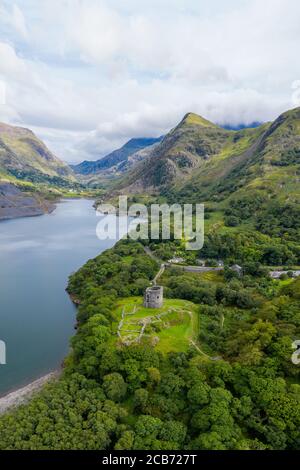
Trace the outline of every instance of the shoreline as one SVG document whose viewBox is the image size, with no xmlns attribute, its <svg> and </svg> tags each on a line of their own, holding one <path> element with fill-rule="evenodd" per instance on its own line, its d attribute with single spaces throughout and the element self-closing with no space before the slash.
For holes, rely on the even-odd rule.
<svg viewBox="0 0 300 470">
<path fill-rule="evenodd" d="M 70 201 L 74 201 L 84 199 L 93 201 L 95 197 L 90 197 L 86 196 L 82 197 L 77 196 L 79 197 L 73 196 L 75 197 L 60 197 L 57 199 L 53 201 L 45 200 L 46 205 L 48 203 L 47 209 L 42 212 L 38 213 L 32 213 L 16 215 L 2 216 L 0 213 L 0 222 L 4 222 L 9 221 L 25 218 L 38 217 L 40 217 L 44 215 L 49 215 L 53 213 L 57 208 L 57 205 L 60 204 Z M 94 203 L 92 206 L 94 207 Z M 96 207 L 95 210 L 96 212 Z"/>
<path fill-rule="evenodd" d="M 40 392 L 43 387 L 48 383 L 53 380 L 58 379 L 61 374 L 61 370 L 57 370 L 49 373 L 39 378 L 25 386 L 20 388 L 5 395 L 0 398 L 0 415 L 4 414 L 9 411 L 23 404 L 25 404 L 31 399 L 36 392 Z"/>
<path fill-rule="evenodd" d="M 51 203 L 51 207 L 49 207 L 47 211 L 39 213 L 31 213 L 18 215 L 0 216 L 0 222 L 10 221 L 25 218 L 40 217 L 44 215 L 49 215 L 53 213 L 56 209 L 56 205 L 58 202 L 55 203 L 55 204 Z"/>
<path fill-rule="evenodd" d="M 46 384 L 59 378 L 63 369 L 61 368 L 53 371 L 36 379 L 28 384 L 16 389 L 7 392 L 2 396 L 0 396 L 0 416 L 11 411 L 13 411 L 20 406 L 29 402 L 35 395 L 39 393 Z M 95 198 L 87 198 L 73 197 L 71 198 L 59 198 L 52 206 L 48 214 L 54 212 L 59 204 L 74 200 L 88 199 L 92 201 Z M 72 302 L 76 307 L 80 303 L 78 300 L 71 296 L 66 288 L 66 292 Z M 21 217 L 14 217 L 10 219 L 4 219 L 6 220 L 10 220 L 27 217 L 26 218 L 33 217 L 29 215 L 27 216 L 22 215 Z M 5 220 L 0 218 L 0 223 Z M 37 215 L 35 216 L 45 215 L 46 213 Z M 64 357 L 62 361 L 64 361 Z"/>
<path fill-rule="evenodd" d="M 0 220 L 3 221 L 24 217 L 39 216 L 54 211 L 56 206 L 54 202 L 47 199 L 41 195 L 29 191 L 23 190 L 17 185 L 10 182 L 0 181 Z"/>
</svg>

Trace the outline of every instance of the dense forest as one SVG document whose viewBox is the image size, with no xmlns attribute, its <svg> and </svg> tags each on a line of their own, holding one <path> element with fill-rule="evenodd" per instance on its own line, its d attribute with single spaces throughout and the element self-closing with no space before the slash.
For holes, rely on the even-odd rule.
<svg viewBox="0 0 300 470">
<path fill-rule="evenodd" d="M 300 280 L 271 280 L 266 270 L 256 262 L 245 263 L 244 274 L 241 278 L 225 266 L 224 273 L 206 273 L 202 275 L 182 272 L 177 268 L 167 269 L 159 282 L 164 285 L 166 303 L 179 298 L 194 306 L 198 322 L 193 342 L 165 352 L 153 346 L 150 334 L 141 341 L 125 346 L 120 343 L 116 332 L 118 305 L 123 299 L 139 298 L 159 268 L 157 263 L 145 254 L 142 243 L 122 239 L 116 246 L 90 261 L 70 278 L 68 291 L 78 304 L 78 330 L 72 341 L 72 353 L 66 358 L 63 374 L 60 380 L 49 385 L 29 403 L 0 418 L 0 449 L 7 449 L 194 449 L 241 449 L 300 449 L 300 393 L 299 368 L 290 361 L 293 353 L 292 341 L 300 336 Z"/>
</svg>

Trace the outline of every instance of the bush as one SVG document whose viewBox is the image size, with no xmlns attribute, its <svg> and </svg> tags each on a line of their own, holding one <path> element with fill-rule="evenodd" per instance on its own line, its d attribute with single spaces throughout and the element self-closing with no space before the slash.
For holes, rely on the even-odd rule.
<svg viewBox="0 0 300 470">
<path fill-rule="evenodd" d="M 241 221 L 238 217 L 234 216 L 227 216 L 229 217 L 225 217 L 224 221 L 226 226 L 229 227 L 235 227 L 239 225 L 240 225 Z"/>
</svg>

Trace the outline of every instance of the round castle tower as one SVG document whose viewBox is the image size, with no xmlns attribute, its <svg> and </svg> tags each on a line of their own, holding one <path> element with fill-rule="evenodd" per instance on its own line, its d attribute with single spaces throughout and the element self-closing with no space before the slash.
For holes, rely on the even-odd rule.
<svg viewBox="0 0 300 470">
<path fill-rule="evenodd" d="M 144 296 L 144 307 L 149 308 L 161 308 L 163 304 L 163 287 L 161 286 L 156 286 L 156 285 L 146 289 Z"/>
</svg>

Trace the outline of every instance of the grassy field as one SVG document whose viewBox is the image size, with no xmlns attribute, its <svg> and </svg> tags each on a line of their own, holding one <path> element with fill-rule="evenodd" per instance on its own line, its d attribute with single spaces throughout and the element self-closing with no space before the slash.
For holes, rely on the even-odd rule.
<svg viewBox="0 0 300 470">
<path fill-rule="evenodd" d="M 199 278 L 204 281 L 214 282 L 220 284 L 224 284 L 224 276 L 223 271 L 210 271 L 206 272 L 202 272 L 194 274 L 195 278 L 196 276 Z"/>
<path fill-rule="evenodd" d="M 190 340 L 197 338 L 198 328 L 198 315 L 196 305 L 188 301 L 173 299 L 165 299 L 162 308 L 156 309 L 151 309 L 143 307 L 143 301 L 142 297 L 132 297 L 123 299 L 119 302 L 115 312 L 119 321 L 116 325 L 116 336 L 119 332 L 119 341 L 124 345 L 134 343 L 140 341 L 146 341 L 150 343 L 163 353 L 173 352 L 186 352 L 190 345 Z"/>
</svg>

